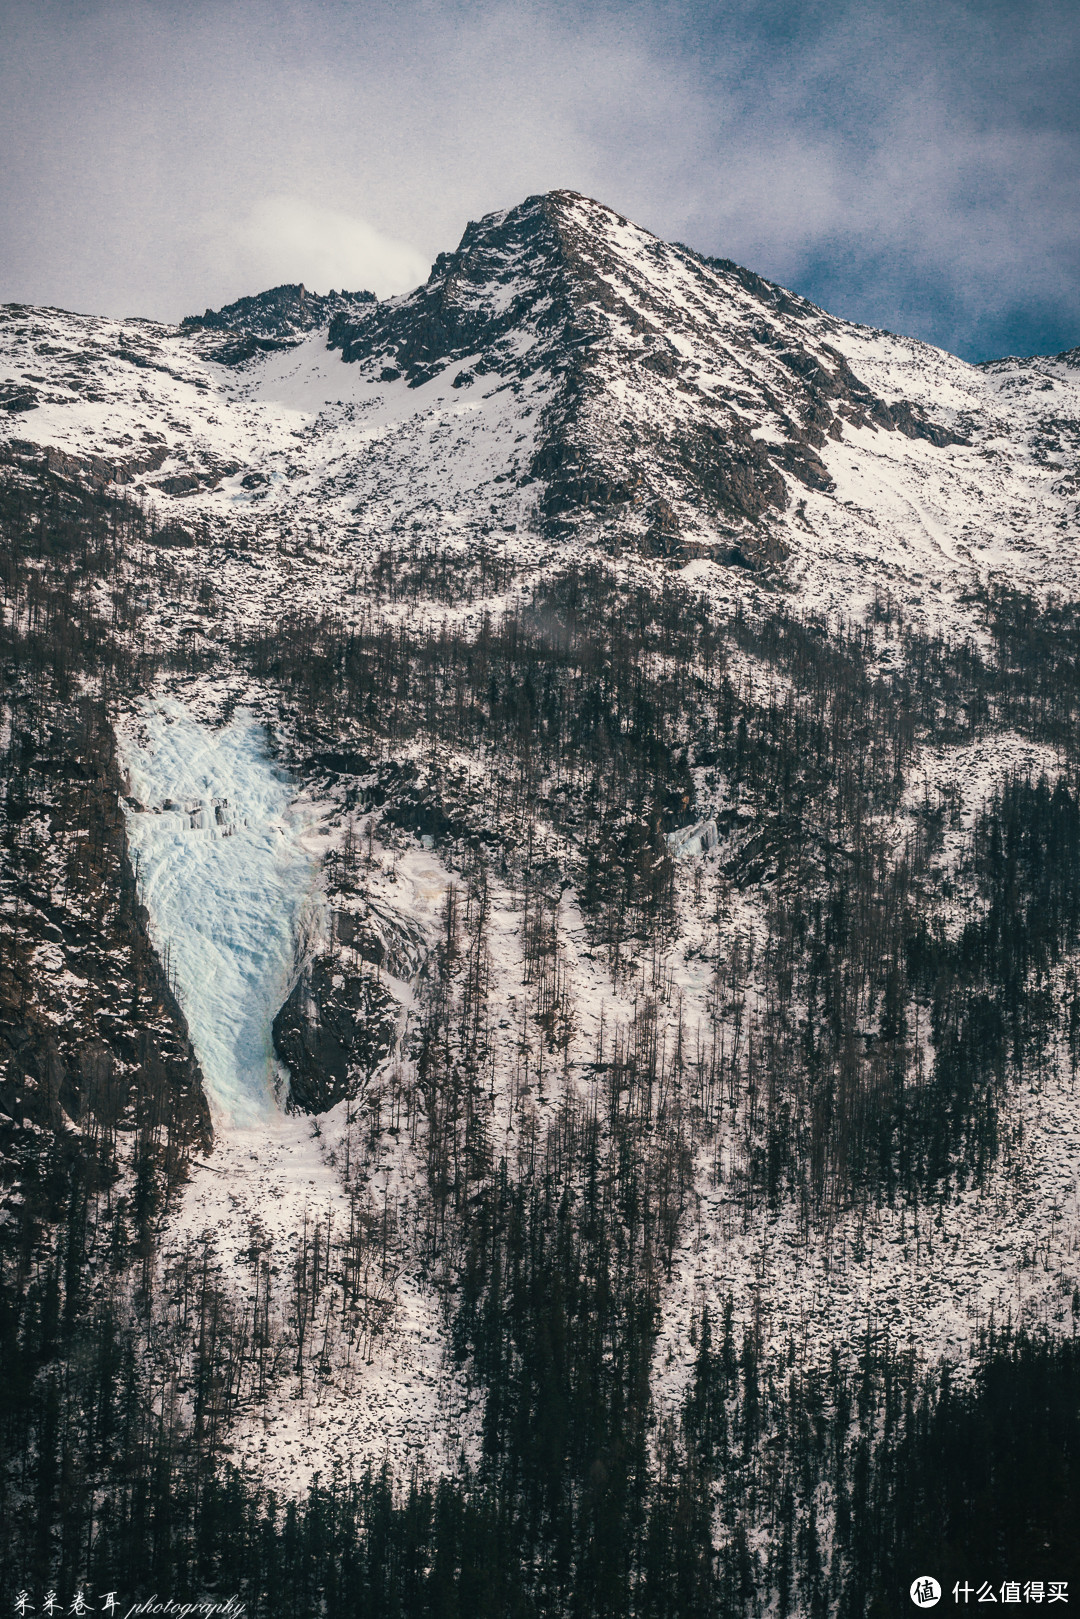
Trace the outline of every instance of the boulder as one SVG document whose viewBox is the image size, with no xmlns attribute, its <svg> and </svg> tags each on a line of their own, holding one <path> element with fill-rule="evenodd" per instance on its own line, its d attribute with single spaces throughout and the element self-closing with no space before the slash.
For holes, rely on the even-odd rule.
<svg viewBox="0 0 1080 1619">
<path fill-rule="evenodd" d="M 325 1112 L 343 1100 L 351 1100 L 362 1094 L 374 1072 L 392 1051 L 397 1023 L 398 1004 L 377 974 L 347 970 L 340 956 L 325 954 L 310 961 L 272 1024 L 274 1048 L 290 1074 L 289 1109 L 316 1114 Z"/>
</svg>

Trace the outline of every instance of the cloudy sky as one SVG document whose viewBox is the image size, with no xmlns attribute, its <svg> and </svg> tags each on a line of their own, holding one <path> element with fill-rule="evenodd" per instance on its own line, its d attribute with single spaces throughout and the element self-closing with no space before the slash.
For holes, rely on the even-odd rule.
<svg viewBox="0 0 1080 1619">
<path fill-rule="evenodd" d="M 609 203 L 660 234 L 744 263 L 848 317 L 915 334 L 974 359 L 1080 345 L 1080 10 L 1074 0 L 606 0 L 396 0 L 0 0 L 0 298 L 171 318 L 286 280 L 390 294 L 420 282 L 436 252 L 455 245 L 467 220 L 554 186 L 569 186 Z"/>
</svg>

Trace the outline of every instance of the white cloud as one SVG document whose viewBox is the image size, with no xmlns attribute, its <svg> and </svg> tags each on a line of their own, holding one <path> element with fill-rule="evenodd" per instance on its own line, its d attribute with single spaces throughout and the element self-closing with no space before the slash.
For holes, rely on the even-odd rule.
<svg viewBox="0 0 1080 1619">
<path fill-rule="evenodd" d="M 256 202 L 227 228 L 223 255 L 232 261 L 229 267 L 241 295 L 283 283 L 302 282 L 312 291 L 371 290 L 381 297 L 410 290 L 425 280 L 430 267 L 427 258 L 407 243 L 390 238 L 362 219 L 290 195 L 271 195 Z"/>
<path fill-rule="evenodd" d="M 1080 314 L 1076 174 L 1080 135 L 1075 88 L 1080 41 L 1072 0 L 726 0 L 591 0 L 186 0 L 81 0 L 77 7 L 0 0 L 6 9 L 0 92 L 0 297 L 172 319 L 284 280 L 393 293 L 421 282 L 436 252 L 454 247 L 467 220 L 556 185 L 587 191 L 657 233 L 742 262 L 848 315 L 983 354 L 1027 344 L 1062 348 L 1075 342 Z"/>
</svg>

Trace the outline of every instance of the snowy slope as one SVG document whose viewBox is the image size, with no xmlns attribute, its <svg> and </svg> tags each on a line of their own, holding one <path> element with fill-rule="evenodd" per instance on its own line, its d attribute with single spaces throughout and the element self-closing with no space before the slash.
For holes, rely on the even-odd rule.
<svg viewBox="0 0 1080 1619">
<path fill-rule="evenodd" d="M 1075 596 L 1080 570 L 1080 354 L 975 367 L 921 343 L 845 323 L 740 268 L 661 241 L 587 198 L 557 191 L 470 225 L 456 253 L 440 255 L 425 286 L 403 299 L 320 304 L 326 326 L 245 307 L 176 328 L 8 305 L 0 319 L 0 434 L 14 459 L 133 493 L 193 534 L 228 616 L 272 630 L 282 610 L 329 607 L 358 619 L 371 607 L 353 586 L 359 559 L 426 543 L 467 560 L 485 548 L 514 558 L 517 592 L 555 561 L 595 553 L 660 580 L 674 570 L 717 605 L 791 589 L 801 604 L 856 618 L 878 593 L 899 599 L 914 624 L 965 635 L 977 625 L 968 590 L 992 578 Z M 389 1067 L 412 1074 L 410 1039 L 455 872 L 412 834 L 354 814 L 349 785 L 292 781 L 267 752 L 267 724 L 279 715 L 273 687 L 239 677 L 222 654 L 219 666 L 161 693 L 119 725 L 141 894 L 187 1018 L 218 1131 L 163 1239 L 163 1268 L 206 1232 L 247 1306 L 259 1288 L 247 1255 L 273 1254 L 278 1334 L 295 1363 L 233 1437 L 238 1455 L 279 1486 L 302 1486 L 320 1468 L 388 1455 L 403 1466 L 419 1447 L 438 1466 L 476 1448 L 476 1418 L 460 1373 L 449 1371 L 444 1318 L 425 1282 L 410 1223 L 426 1184 L 416 1145 L 376 1113 L 362 1188 L 349 1178 L 357 1112 L 344 1101 L 313 1123 L 281 1111 L 270 1025 L 307 962 L 334 947 L 324 857 L 366 837 L 363 888 L 349 915 L 379 938 L 378 980 L 400 1010 Z M 654 1387 L 673 1403 L 686 1381 L 692 1315 L 734 1296 L 739 1323 L 756 1322 L 777 1351 L 792 1337 L 823 1353 L 875 1322 L 929 1359 L 960 1357 L 990 1315 L 1059 1327 L 1078 1277 L 1080 1113 L 1074 1076 L 1059 1053 L 1041 1089 L 1023 1093 L 1008 1126 L 1017 1145 L 980 1192 L 964 1192 L 933 1227 L 888 1208 L 869 1225 L 839 1214 L 827 1242 L 810 1244 L 790 1209 L 759 1212 L 748 1225 L 722 1171 L 735 1152 L 736 1117 L 698 1174 L 667 1290 Z M 527 920 L 511 879 L 491 877 L 491 1139 L 507 1156 L 567 1098 L 589 1102 L 605 1037 L 630 1029 L 647 1002 L 668 1045 L 707 1028 L 714 1015 L 712 892 L 731 850 L 716 834 L 722 783 L 678 866 L 679 935 L 664 962 L 639 963 L 617 986 L 593 947 L 572 888 L 557 903 L 561 992 L 575 1012 L 563 1055 L 553 1062 L 537 1032 L 523 950 Z M 395 1209 L 394 1241 L 383 1244 L 378 1320 L 353 1321 L 340 1288 L 325 1295 L 317 1379 L 290 1335 L 288 1293 L 312 1226 L 347 1227 L 362 1192 L 365 1211 Z M 990 757 L 980 744 L 922 758 L 909 783 L 911 813 L 921 784 L 965 784 L 960 830 L 1012 764 L 1057 774 L 1058 758 L 997 737 Z M 218 627 L 161 599 L 148 602 L 147 631 L 164 646 L 187 634 L 213 655 Z M 720 928 L 719 948 L 765 935 L 761 897 L 742 892 Z M 385 608 L 388 617 L 477 619 L 494 598 Z M 441 756 L 431 770 L 471 774 L 482 796 L 484 761 Z M 750 692 L 761 674 L 748 654 L 731 673 Z"/>
<path fill-rule="evenodd" d="M 222 539 L 269 526 L 319 551 L 318 581 L 348 578 L 353 546 L 408 532 L 466 546 L 485 538 L 531 553 L 550 541 L 632 545 L 681 565 L 698 557 L 718 598 L 746 585 L 745 564 L 788 577 L 807 599 L 845 609 L 887 591 L 933 621 L 948 621 L 966 584 L 991 573 L 1037 588 L 1066 588 L 1077 568 L 1080 371 L 1075 355 L 974 367 L 921 343 L 845 323 L 743 270 L 664 243 L 594 202 L 558 191 L 470 226 L 457 253 L 440 256 L 425 287 L 406 298 L 354 306 L 320 329 L 232 366 L 214 359 L 220 334 L 8 306 L 0 326 L 0 389 L 7 404 L 0 430 L 12 442 L 83 459 L 88 475 L 118 480 L 188 523 L 204 522 Z M 290 588 L 303 596 L 311 587 L 301 564 Z"/>
<path fill-rule="evenodd" d="M 118 732 L 126 778 L 129 844 L 152 931 L 187 1021 L 214 1121 L 215 1151 L 196 1163 L 182 1199 L 161 1233 L 159 1268 L 166 1279 L 195 1241 L 208 1248 L 244 1310 L 253 1308 L 262 1278 L 251 1252 L 266 1252 L 274 1299 L 266 1330 L 295 1346 L 265 1400 L 232 1433 L 232 1454 L 277 1489 L 304 1490 L 316 1473 L 387 1459 L 403 1470 L 422 1448 L 433 1464 L 449 1466 L 475 1435 L 471 1401 L 448 1365 L 443 1323 L 431 1292 L 400 1256 L 370 1284 L 381 1301 L 373 1319 L 348 1308 L 342 1287 L 325 1290 L 309 1336 L 316 1352 L 308 1366 L 287 1309 L 303 1244 L 318 1229 L 340 1237 L 372 1199 L 416 1200 L 423 1177 L 414 1155 L 399 1153 L 359 1188 L 343 1167 L 343 1141 L 355 1125 L 356 1109 L 342 1103 L 314 1129 L 309 1115 L 284 1111 L 289 1077 L 274 1052 L 271 1025 L 303 962 L 325 939 L 327 919 L 318 880 L 332 806 L 300 795 L 268 751 L 266 726 L 242 708 L 216 727 L 176 698 L 162 696 L 127 715 Z M 418 851 L 394 872 L 394 897 L 429 944 L 434 912 L 445 894 L 447 875 L 437 860 Z"/>
</svg>

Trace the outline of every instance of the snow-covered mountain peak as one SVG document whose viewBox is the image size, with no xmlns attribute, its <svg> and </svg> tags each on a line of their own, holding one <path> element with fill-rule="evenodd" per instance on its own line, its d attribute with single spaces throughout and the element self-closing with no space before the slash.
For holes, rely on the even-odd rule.
<svg viewBox="0 0 1080 1619">
<path fill-rule="evenodd" d="M 728 260 L 715 260 L 661 240 L 616 212 L 572 191 L 553 191 L 468 225 L 456 252 L 439 256 L 427 283 L 405 298 L 333 320 L 328 340 L 373 383 L 421 388 L 440 379 L 453 389 L 541 387 L 543 403 L 531 457 L 516 481 L 538 484 L 538 511 L 549 535 L 615 533 L 653 555 L 780 568 L 813 528 L 806 498 L 825 497 L 834 519 L 847 456 L 831 449 L 857 436 L 883 460 L 920 461 L 940 471 L 940 452 L 971 445 L 974 370 L 922 344 L 853 327 Z"/>
<path fill-rule="evenodd" d="M 753 1597 L 675 1595 L 665 1613 L 871 1611 L 848 1595 L 881 1500 L 912 1498 L 911 1446 L 954 1406 L 948 1377 L 972 1390 L 1003 1321 L 1052 1344 L 1080 1321 L 1080 751 L 1080 353 L 971 366 L 923 343 L 844 322 L 734 263 L 662 241 L 594 200 L 557 190 L 473 222 L 420 288 L 393 301 L 280 286 L 175 326 L 13 306 L 0 310 L 0 519 L 5 643 L 0 806 L 0 1211 L 3 1300 L 25 1300 L 5 1339 L 30 1404 L 0 1479 L 0 1554 L 25 1496 L 44 1503 L 21 1566 L 48 1543 L 59 1462 L 41 1435 L 92 1457 L 74 1527 L 122 1521 L 158 1454 L 137 1436 L 157 1432 L 210 1500 L 223 1456 L 230 1485 L 311 1495 L 316 1533 L 382 1491 L 446 1470 L 451 1519 L 474 1486 L 562 1533 L 576 1500 L 645 1502 L 644 1601 L 605 1594 L 602 1612 L 657 1613 L 652 1554 L 684 1522 L 709 1564 L 754 1567 Z M 580 1517 L 576 1570 L 587 1576 L 603 1508 Z M 538 1585 L 520 1610 L 582 1614 Z M 545 1530 L 522 1554 L 539 1571 L 555 1542 Z M 195 1522 L 158 1493 L 159 1522 Z"/>
<path fill-rule="evenodd" d="M 934 621 L 958 621 L 958 601 L 991 572 L 1035 588 L 1063 588 L 1076 572 L 1080 382 L 1075 353 L 975 367 L 920 342 L 844 322 L 736 264 L 663 241 L 602 204 L 565 189 L 536 196 L 468 225 L 456 250 L 439 255 L 424 286 L 393 300 L 281 286 L 174 327 L 10 307 L 0 323 L 0 416 L 13 443 L 98 480 L 132 483 L 149 499 L 233 531 L 253 521 L 350 537 L 407 532 L 444 547 L 493 535 L 502 543 L 577 543 L 687 566 L 720 595 L 754 587 L 745 570 L 796 586 L 807 600 L 840 612 L 888 593 Z"/>
<path fill-rule="evenodd" d="M 610 212 L 565 191 L 531 197 L 515 208 L 498 211 L 468 225 L 456 251 L 440 253 L 425 284 L 406 296 L 360 312 L 358 319 L 345 313 L 332 320 L 329 339 L 347 362 L 358 362 L 394 381 L 401 374 L 412 387 L 420 386 L 454 363 L 472 361 L 468 376 L 454 377 L 455 386 L 468 386 L 476 377 L 493 373 L 520 378 L 540 370 L 559 371 L 566 362 L 555 350 L 601 336 L 597 322 L 588 320 L 597 285 L 579 245 L 597 232 Z M 596 212 L 582 223 L 576 216 L 583 207 Z M 584 316 L 584 325 L 574 326 L 575 315 Z"/>
</svg>

